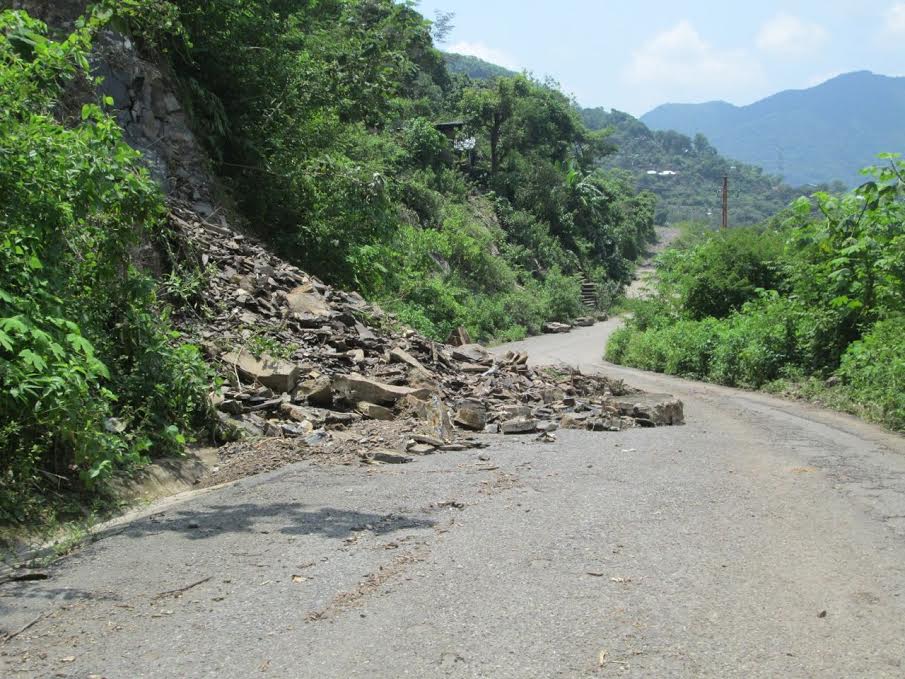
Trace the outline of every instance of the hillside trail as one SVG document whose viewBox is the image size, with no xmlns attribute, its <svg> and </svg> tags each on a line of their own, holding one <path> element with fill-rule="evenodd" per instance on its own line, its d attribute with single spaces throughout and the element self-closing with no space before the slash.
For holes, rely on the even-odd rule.
<svg viewBox="0 0 905 679">
<path fill-rule="evenodd" d="M 657 227 L 657 243 L 652 246 L 636 270 L 634 279 L 626 289 L 625 296 L 631 299 L 644 297 L 650 294 L 655 280 L 655 260 L 657 256 L 672 245 L 681 235 L 679 229 L 672 227 Z"/>
<path fill-rule="evenodd" d="M 588 371 L 601 370 L 650 391 L 672 393 L 684 400 L 687 425 L 605 434 L 561 430 L 554 444 L 523 437 L 489 437 L 490 449 L 428 456 L 407 465 L 363 468 L 300 464 L 171 501 L 115 528 L 46 571 L 46 580 L 0 586 L 0 628 L 15 634 L 0 644 L 0 675 L 7 677 L 492 677 L 903 677 L 905 664 L 905 440 L 854 418 L 763 395 L 631 370 L 601 362 L 605 340 L 621 321 L 615 319 L 565 335 L 543 336 L 496 350 L 527 349 L 535 364 L 563 363 Z"/>
</svg>

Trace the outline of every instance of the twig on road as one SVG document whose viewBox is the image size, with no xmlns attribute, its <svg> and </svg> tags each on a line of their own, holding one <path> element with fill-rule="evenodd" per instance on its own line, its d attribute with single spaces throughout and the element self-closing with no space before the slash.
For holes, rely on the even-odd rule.
<svg viewBox="0 0 905 679">
<path fill-rule="evenodd" d="M 214 576 L 209 576 L 205 578 L 184 587 L 159 593 L 152 597 L 152 600 L 157 600 L 169 596 L 178 596 L 194 588 L 211 580 Z"/>
<path fill-rule="evenodd" d="M 4 644 L 25 632 L 51 613 L 52 611 L 41 614 L 21 628 L 17 631 L 4 634 L 0 639 L 0 644 Z"/>
</svg>

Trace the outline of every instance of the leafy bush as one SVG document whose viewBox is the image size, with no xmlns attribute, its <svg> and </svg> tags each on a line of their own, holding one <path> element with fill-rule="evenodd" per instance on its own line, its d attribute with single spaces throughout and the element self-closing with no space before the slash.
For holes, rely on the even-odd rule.
<svg viewBox="0 0 905 679">
<path fill-rule="evenodd" d="M 118 125 L 95 104 L 84 106 L 80 124 L 66 128 L 53 118 L 66 81 L 86 70 L 92 31 L 101 23 L 96 17 L 60 43 L 47 39 L 43 25 L 16 11 L 0 13 L 0 235 L 0 512 L 24 520 L 34 507 L 28 502 L 34 490 L 72 477 L 89 487 L 115 470 L 137 463 L 155 444 L 160 452 L 181 452 L 184 435 L 208 422 L 208 372 L 195 349 L 181 346 L 157 310 L 152 282 L 130 264 L 130 253 L 140 240 L 152 234 L 163 212 L 157 187 L 138 163 L 138 154 L 123 143 Z"/>
<path fill-rule="evenodd" d="M 877 322 L 863 338 L 851 345 L 843 357 L 839 372 L 851 397 L 866 410 L 869 416 L 896 429 L 905 430 L 905 317 L 900 316 Z"/>
<path fill-rule="evenodd" d="M 746 230 L 711 235 L 691 246 L 666 253 L 659 262 L 660 286 L 656 298 L 635 304 L 632 321 L 611 338 L 606 354 L 610 360 L 652 370 L 691 375 L 723 384 L 760 388 L 776 380 L 804 379 L 808 386 L 804 393 L 821 394 L 812 386 L 836 370 L 844 380 L 849 405 L 893 427 L 904 428 L 903 375 L 905 364 L 902 310 L 905 304 L 905 166 L 896 155 L 888 155 L 889 167 L 868 169 L 869 181 L 849 195 L 838 197 L 817 193 L 814 203 L 800 200 L 788 214 L 783 232 Z M 821 217 L 813 216 L 815 205 Z"/>
<path fill-rule="evenodd" d="M 721 318 L 740 308 L 745 303 L 755 298 L 759 289 L 778 289 L 783 283 L 779 270 L 785 238 L 774 232 L 760 232 L 749 229 L 733 229 L 715 233 L 698 245 L 689 249 L 673 249 L 663 255 L 660 270 L 662 283 L 674 290 L 683 314 L 696 319 L 711 317 Z"/>
</svg>

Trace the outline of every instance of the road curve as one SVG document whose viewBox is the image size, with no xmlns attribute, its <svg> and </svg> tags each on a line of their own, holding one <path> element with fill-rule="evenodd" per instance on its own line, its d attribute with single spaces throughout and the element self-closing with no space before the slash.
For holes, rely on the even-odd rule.
<svg viewBox="0 0 905 679">
<path fill-rule="evenodd" d="M 49 580 L 0 586 L 0 628 L 22 633 L 0 646 L 2 676 L 209 677 L 905 677 L 905 441 L 850 417 L 760 395 L 603 365 L 599 359 L 615 321 L 561 335 L 536 338 L 507 348 L 526 348 L 537 362 L 568 362 L 585 370 L 602 369 L 647 390 L 672 393 L 685 400 L 687 426 L 604 434 L 564 431 L 555 444 L 490 436 L 491 449 L 423 458 L 410 465 L 367 470 L 297 465 L 178 502 L 118 529 L 50 569 Z"/>
</svg>

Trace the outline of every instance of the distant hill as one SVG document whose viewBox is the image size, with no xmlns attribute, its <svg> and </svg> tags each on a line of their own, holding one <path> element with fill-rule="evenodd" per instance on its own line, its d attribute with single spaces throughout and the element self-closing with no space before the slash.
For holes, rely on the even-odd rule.
<svg viewBox="0 0 905 679">
<path fill-rule="evenodd" d="M 670 131 L 653 131 L 641 121 L 626 113 L 596 108 L 579 110 L 586 125 L 593 130 L 611 130 L 610 139 L 617 151 L 602 162 L 603 167 L 625 171 L 631 176 L 639 190 L 649 190 L 658 196 L 658 222 L 662 224 L 691 220 L 719 224 L 721 211 L 721 189 L 723 176 L 730 176 L 730 224 L 735 225 L 754 224 L 765 220 L 784 208 L 796 198 L 814 192 L 815 186 L 796 189 L 784 183 L 780 177 L 767 174 L 761 168 L 724 158 L 702 134 L 693 138 L 681 133 Z M 472 56 L 448 53 L 444 57 L 450 71 L 481 79 L 515 75 L 512 71 Z M 713 108 L 734 107 L 721 102 L 712 104 Z"/>
<path fill-rule="evenodd" d="M 752 224 L 763 221 L 784 208 L 797 197 L 812 193 L 816 187 L 794 188 L 785 184 L 779 177 L 764 173 L 761 168 L 725 158 L 700 134 L 692 138 L 675 131 L 653 131 L 641 121 L 626 113 L 597 108 L 580 110 L 589 129 L 611 129 L 610 139 L 618 150 L 602 162 L 605 167 L 621 169 L 631 174 L 639 190 L 648 190 L 659 196 L 657 220 L 662 224 L 686 220 L 704 221 L 717 225 L 721 217 L 721 197 L 722 177 L 730 177 L 730 224 L 735 225 Z M 840 190 L 845 187 L 837 186 L 826 189 Z"/>
<path fill-rule="evenodd" d="M 839 76 L 810 89 L 784 91 L 748 106 L 739 107 L 721 101 L 701 104 L 665 104 L 642 116 L 641 120 L 654 130 L 675 130 L 690 136 L 703 132 L 721 153 L 764 168 L 768 172 L 782 176 L 791 184 L 821 183 L 837 179 L 854 186 L 860 181 L 859 169 L 876 161 L 876 154 L 883 152 L 905 152 L 905 77 L 889 77 L 862 71 Z"/>
<path fill-rule="evenodd" d="M 474 56 L 451 53 L 444 53 L 444 57 L 449 71 L 453 73 L 461 73 L 477 80 L 489 80 L 498 77 L 506 77 L 516 75 L 516 72 L 480 59 Z"/>
</svg>

